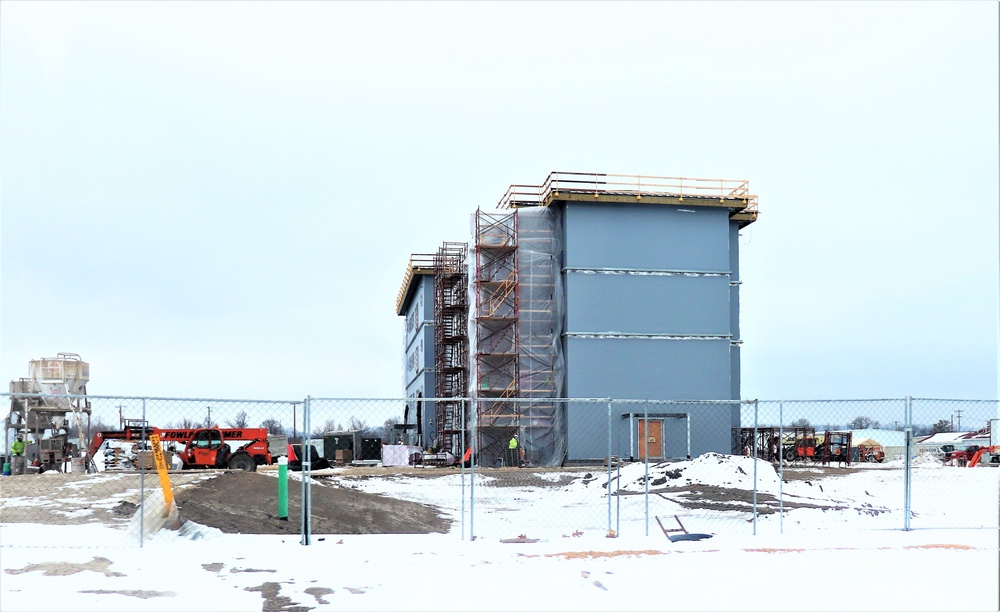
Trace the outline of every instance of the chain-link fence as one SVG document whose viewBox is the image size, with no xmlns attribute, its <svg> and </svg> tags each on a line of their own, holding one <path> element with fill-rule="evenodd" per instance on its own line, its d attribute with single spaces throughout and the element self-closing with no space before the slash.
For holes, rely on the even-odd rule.
<svg viewBox="0 0 1000 612">
<path fill-rule="evenodd" d="M 1000 449 L 987 450 L 997 442 L 998 401 L 934 400 L 904 398 L 900 399 L 759 402 L 753 415 L 745 407 L 743 417 L 744 453 L 750 447 L 777 469 L 777 490 L 758 489 L 779 512 L 757 512 L 757 529 L 776 531 L 820 529 L 996 528 L 1000 470 L 964 470 L 978 447 L 986 449 L 977 460 L 994 468 L 1000 460 Z M 951 421 L 956 414 L 966 415 L 963 427 Z M 822 521 L 809 516 L 820 514 Z"/>
<path fill-rule="evenodd" d="M 38 542 L 70 541 L 85 533 L 80 525 L 106 525 L 114 527 L 114 535 L 91 539 L 84 535 L 84 545 L 141 545 L 165 525 L 179 525 L 178 516 L 169 514 L 165 498 L 172 494 L 182 515 L 195 521 L 225 514 L 212 508 L 218 501 L 203 494 L 208 488 L 200 485 L 230 470 L 245 470 L 272 465 L 279 456 L 287 455 L 288 439 L 302 431 L 303 403 L 242 400 L 82 396 L 53 398 L 40 395 L 15 394 L 4 396 L 11 404 L 4 430 L 4 473 L 12 476 L 0 479 L 2 498 L 0 509 L 0 535 L 14 525 L 45 525 Z M 242 514 L 263 519 L 276 514 L 277 487 L 265 498 L 220 501 L 240 508 Z M 169 473 L 169 481 L 160 480 L 156 462 L 158 453 Z M 291 523 L 287 530 L 297 534 L 299 525 Z M 298 499 L 292 490 L 292 505 L 298 509 Z M 19 441 L 24 443 L 23 453 L 17 453 Z"/>
<path fill-rule="evenodd" d="M 349 399 L 317 398 L 283 401 L 65 396 L 55 403 L 34 394 L 3 394 L 13 407 L 6 421 L 3 465 L 10 477 L 0 478 L 0 546 L 9 546 L 11 528 L 41 530 L 35 545 L 63 536 L 59 545 L 142 545 L 166 527 L 201 524 L 231 533 L 286 533 L 309 545 L 314 534 L 447 532 L 461 538 L 547 538 L 680 533 L 747 534 L 830 529 L 998 528 L 999 453 L 998 401 L 907 399 L 780 401 L 670 401 L 666 400 L 462 398 Z M 114 537 L 80 538 L 80 525 L 112 526 Z M 25 443 L 23 455 L 14 456 L 18 434 Z M 984 469 L 967 469 L 975 461 Z"/>
<path fill-rule="evenodd" d="M 954 400 L 914 398 L 910 400 L 909 411 L 914 437 L 910 474 L 911 515 L 906 527 L 915 529 L 949 527 L 997 527 L 997 510 L 1000 506 L 1000 485 L 997 478 L 998 470 L 961 469 L 969 466 L 974 459 L 991 467 L 1000 467 L 1000 409 L 997 401 Z M 976 459 L 974 449 L 991 447 L 995 450 L 984 452 Z M 942 505 L 939 500 L 951 500 Z"/>
</svg>

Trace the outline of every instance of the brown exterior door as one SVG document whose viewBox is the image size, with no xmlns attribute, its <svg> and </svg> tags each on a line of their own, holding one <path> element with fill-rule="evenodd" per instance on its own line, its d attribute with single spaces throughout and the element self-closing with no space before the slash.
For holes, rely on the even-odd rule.
<svg viewBox="0 0 1000 612">
<path fill-rule="evenodd" d="M 647 458 L 647 451 L 649 458 L 663 458 L 663 453 L 662 436 L 663 422 L 660 420 L 652 420 L 638 419 L 638 456 L 641 461 Z"/>
</svg>

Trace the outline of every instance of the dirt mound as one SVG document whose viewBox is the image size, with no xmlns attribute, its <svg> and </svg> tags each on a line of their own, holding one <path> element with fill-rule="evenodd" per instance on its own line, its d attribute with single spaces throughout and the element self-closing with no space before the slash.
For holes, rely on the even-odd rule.
<svg viewBox="0 0 1000 612">
<path fill-rule="evenodd" d="M 276 477 L 250 472 L 226 472 L 177 492 L 176 501 L 183 518 L 232 534 L 297 534 L 300 530 L 301 504 L 301 481 L 289 481 L 289 516 L 287 521 L 277 519 L 277 481 Z M 349 489 L 328 487 L 313 483 L 311 487 L 311 534 L 403 534 L 442 533 L 449 531 L 450 521 L 437 509 L 429 506 Z"/>
</svg>

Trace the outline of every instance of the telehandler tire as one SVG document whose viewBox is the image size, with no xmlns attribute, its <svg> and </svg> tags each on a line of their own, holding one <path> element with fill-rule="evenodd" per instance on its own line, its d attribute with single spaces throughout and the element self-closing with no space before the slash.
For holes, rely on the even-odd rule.
<svg viewBox="0 0 1000 612">
<path fill-rule="evenodd" d="M 256 463 L 253 458 L 249 454 L 242 452 L 233 455 L 230 459 L 228 465 L 230 469 L 235 469 L 247 472 L 252 472 L 256 471 Z"/>
</svg>

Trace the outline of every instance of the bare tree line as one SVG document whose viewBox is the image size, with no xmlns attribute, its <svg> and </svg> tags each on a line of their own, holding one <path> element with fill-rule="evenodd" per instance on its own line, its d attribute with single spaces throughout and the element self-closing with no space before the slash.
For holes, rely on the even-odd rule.
<svg viewBox="0 0 1000 612">
<path fill-rule="evenodd" d="M 785 427 L 794 428 L 812 428 L 832 431 L 845 429 L 849 430 L 876 429 L 881 428 L 899 430 L 900 426 L 899 422 L 893 422 L 891 427 L 882 427 L 881 422 L 868 416 L 860 415 L 843 425 L 831 423 L 820 424 L 813 426 L 808 418 L 800 418 L 792 421 Z M 952 422 L 948 419 L 942 419 L 932 424 L 916 424 L 912 425 L 913 436 L 923 436 L 952 431 Z"/>
</svg>

